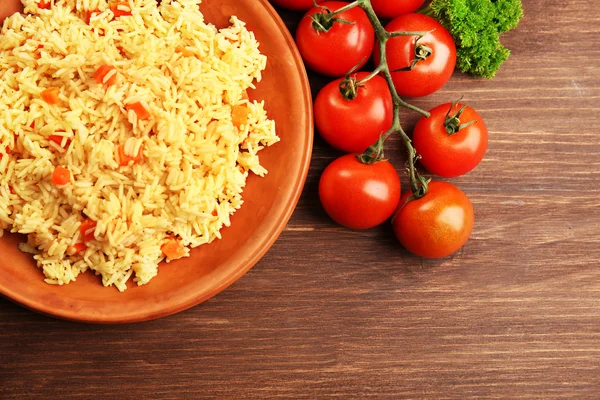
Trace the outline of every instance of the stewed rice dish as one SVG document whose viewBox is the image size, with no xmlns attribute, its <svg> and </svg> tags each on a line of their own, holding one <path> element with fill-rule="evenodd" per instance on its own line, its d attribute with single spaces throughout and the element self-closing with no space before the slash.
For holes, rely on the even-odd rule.
<svg viewBox="0 0 600 400">
<path fill-rule="evenodd" d="M 230 26 L 220 30 L 205 21 L 199 9 L 200 0 L 23 0 L 25 11 L 5 19 L 0 36 L 0 236 L 5 230 L 26 235 L 28 240 L 19 247 L 32 254 L 50 284 L 67 284 L 89 269 L 100 275 L 105 286 L 113 285 L 123 292 L 130 277 L 139 285 L 147 284 L 158 272 L 158 263 L 188 256 L 190 249 L 220 238 L 221 227 L 230 225 L 230 217 L 242 204 L 242 192 L 249 174 L 266 175 L 257 153 L 278 141 L 274 122 L 268 118 L 262 102 L 248 100 L 248 92 L 261 77 L 267 62 L 254 36 L 238 18 L 231 17 Z"/>
</svg>

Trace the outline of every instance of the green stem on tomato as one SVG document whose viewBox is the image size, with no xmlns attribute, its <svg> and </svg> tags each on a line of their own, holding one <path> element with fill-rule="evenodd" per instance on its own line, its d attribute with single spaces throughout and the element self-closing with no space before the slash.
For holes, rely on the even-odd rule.
<svg viewBox="0 0 600 400">
<path fill-rule="evenodd" d="M 435 13 L 431 6 L 432 5 L 428 5 L 418 11 L 416 11 L 417 13 L 425 15 L 433 18 L 435 17 Z"/>
<path fill-rule="evenodd" d="M 368 75 L 361 79 L 357 82 L 357 86 L 359 86 L 367 82 L 377 75 L 381 73 L 383 71 L 383 67 L 380 65 Z"/>
<path fill-rule="evenodd" d="M 381 23 L 372 6 L 370 0 L 355 0 L 347 5 L 323 16 L 330 23 L 337 15 L 356 7 L 363 9 L 374 29 L 380 53 L 379 66 L 366 77 L 357 82 L 350 82 L 356 87 L 372 78 L 378 74 L 382 74 L 389 88 L 393 102 L 393 123 L 389 130 L 382 134 L 376 143 L 372 144 L 363 154 L 356 156 L 362 162 L 368 164 L 382 160 L 384 156 L 384 143 L 392 134 L 396 133 L 400 135 L 406 148 L 408 157 L 407 167 L 412 193 L 412 198 L 421 198 L 426 194 L 428 180 L 421 176 L 415 166 L 418 157 L 411 140 L 402 128 L 399 110 L 403 107 L 412 110 L 426 117 L 430 116 L 429 112 L 406 102 L 400 97 L 394 85 L 390 69 L 387 62 L 387 43 L 392 37 L 409 36 L 416 36 L 420 38 L 424 36 L 429 32 L 388 32 Z"/>
<path fill-rule="evenodd" d="M 427 181 L 421 177 L 415 167 L 417 156 L 416 152 L 411 140 L 402 128 L 400 116 L 400 108 L 404 107 L 419 113 L 424 116 L 429 117 L 430 113 L 408 103 L 401 99 L 394 85 L 390 69 L 387 63 L 387 43 L 390 38 L 398 36 L 424 36 L 427 32 L 409 32 L 403 33 L 397 32 L 393 33 L 387 32 L 379 20 L 372 7 L 370 0 L 358 0 L 357 3 L 366 13 L 374 29 L 379 47 L 380 53 L 379 68 L 387 83 L 393 99 L 393 123 L 389 130 L 382 137 L 383 140 L 377 142 L 382 144 L 392 133 L 398 133 L 401 137 L 407 151 L 408 161 L 407 159 L 409 177 L 411 189 L 415 198 L 423 197 L 427 191 Z"/>
<path fill-rule="evenodd" d="M 333 26 L 336 23 L 348 24 L 351 25 L 355 23 L 344 19 L 338 18 L 336 16 L 357 6 L 358 6 L 358 2 L 351 3 L 339 9 L 334 11 L 330 11 L 327 7 L 323 5 L 318 5 L 314 0 L 315 7 L 317 7 L 326 10 L 326 13 L 316 13 L 311 16 L 311 18 L 313 21 L 313 28 L 318 32 L 328 32 Z"/>
<path fill-rule="evenodd" d="M 332 18 L 342 13 L 358 6 L 361 0 L 357 0 L 353 2 L 352 2 L 347 5 L 342 7 L 339 9 L 334 11 L 330 11 L 327 16 Z M 323 5 L 317 5 L 317 7 L 324 8 L 326 9 L 327 7 Z"/>
</svg>

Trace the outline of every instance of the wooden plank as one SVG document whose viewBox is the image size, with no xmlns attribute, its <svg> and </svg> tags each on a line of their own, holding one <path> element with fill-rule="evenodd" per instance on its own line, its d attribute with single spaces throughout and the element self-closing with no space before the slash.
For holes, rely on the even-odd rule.
<svg viewBox="0 0 600 400">
<path fill-rule="evenodd" d="M 502 37 L 514 53 L 494 80 L 477 80 L 458 73 L 442 91 L 414 103 L 426 109 L 462 96 L 483 114 L 491 134 L 489 152 L 481 165 L 470 175 L 453 181 L 471 197 L 476 211 L 476 227 L 469 244 L 454 257 L 439 261 L 422 260 L 406 253 L 397 243 L 388 225 L 364 232 L 349 231 L 334 225 L 320 208 L 317 194 L 320 172 L 337 155 L 318 138 L 304 195 L 287 229 L 262 261 L 235 285 L 207 303 L 171 317 L 147 323 L 123 326 L 90 326 L 59 321 L 35 314 L 0 298 L 0 399 L 149 398 L 197 399 L 318 398 L 490 398 L 598 398 L 600 386 L 600 134 L 600 15 L 585 1 L 525 0 L 526 17 L 517 30 Z M 387 155 L 400 168 L 403 158 L 400 142 L 391 140 Z M 300 15 L 281 12 L 292 31 Z M 311 74 L 314 93 L 328 80 Z M 410 131 L 418 116 L 405 113 L 405 125 Z"/>
</svg>

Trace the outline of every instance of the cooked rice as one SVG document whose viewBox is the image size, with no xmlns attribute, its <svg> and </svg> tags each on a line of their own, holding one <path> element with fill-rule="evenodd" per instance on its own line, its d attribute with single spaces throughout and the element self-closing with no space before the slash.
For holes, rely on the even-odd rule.
<svg viewBox="0 0 600 400">
<path fill-rule="evenodd" d="M 102 284 L 124 290 L 131 275 L 139 286 L 147 283 L 158 273 L 158 264 L 166 258 L 160 248 L 173 236 L 188 250 L 221 237 L 220 228 L 230 225 L 230 217 L 242 204 L 242 193 L 249 171 L 263 177 L 267 171 L 259 164 L 258 151 L 277 142 L 274 122 L 268 119 L 262 102 L 249 101 L 244 94 L 260 78 L 268 60 L 259 51 L 258 42 L 242 21 L 232 16 L 229 27 L 219 30 L 205 21 L 198 7 L 201 0 L 129 0 L 120 10 L 131 9 L 132 16 L 114 18 L 109 7 L 113 0 L 52 0 L 51 10 L 38 9 L 38 0 L 23 0 L 26 13 L 13 15 L 4 22 L 0 37 L 0 234 L 5 230 L 28 235 L 28 246 L 21 246 L 32 252 L 48 283 L 61 285 L 74 281 L 80 273 L 90 269 L 102 277 Z M 92 79 L 97 69 L 104 64 L 116 66 L 117 84 L 106 88 Z M 84 252 L 71 256 L 82 237 L 78 228 L 86 217 L 98 222 Z M 51 182 L 56 165 L 70 169 L 71 182 L 58 187 Z M 242 105 L 249 110 L 249 121 L 238 128 L 232 122 L 232 107 Z M 60 104 L 50 106 L 39 97 L 47 87 L 60 87 Z M 150 119 L 142 120 L 124 106 L 139 102 L 152 114 Z M 143 155 L 141 162 L 119 165 L 118 145 L 127 156 Z M 86 11 L 101 10 L 91 14 L 89 26 L 83 19 Z M 50 135 L 63 136 L 60 144 L 48 139 Z M 177 48 L 187 49 L 185 57 Z"/>
</svg>

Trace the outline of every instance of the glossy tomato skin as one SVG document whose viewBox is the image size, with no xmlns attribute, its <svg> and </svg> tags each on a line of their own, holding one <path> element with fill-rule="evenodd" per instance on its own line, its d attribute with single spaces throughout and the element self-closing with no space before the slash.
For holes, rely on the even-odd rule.
<svg viewBox="0 0 600 400">
<path fill-rule="evenodd" d="M 313 0 L 269 0 L 274 4 L 280 7 L 291 10 L 296 11 L 304 11 L 308 10 L 314 6 Z M 324 2 L 324 0 L 317 0 L 318 5 L 319 4 Z"/>
<path fill-rule="evenodd" d="M 419 9 L 423 4 L 425 0 L 371 0 L 372 5 L 376 13 L 380 18 L 385 19 L 391 19 L 404 14 L 413 13 Z"/>
<path fill-rule="evenodd" d="M 470 237 L 474 223 L 474 213 L 472 205 L 468 198 L 461 190 L 449 183 L 434 181 L 429 183 L 428 193 L 422 198 L 404 203 L 412 193 L 412 191 L 405 192 L 400 201 L 401 207 L 393 219 L 392 223 L 395 234 L 402 245 L 409 251 L 419 256 L 429 258 L 440 258 L 448 256 L 454 253 L 464 245 Z"/>
<path fill-rule="evenodd" d="M 400 179 L 393 165 L 387 161 L 382 161 L 369 165 L 361 163 L 354 155 L 349 154 L 336 159 L 326 168 L 321 177 L 319 187 L 319 194 L 322 205 L 329 216 L 339 224 L 352 229 L 368 229 L 379 225 L 386 221 L 394 212 L 398 205 L 401 193 Z"/>
<path fill-rule="evenodd" d="M 445 85 L 452 75 L 456 64 L 456 47 L 451 36 L 442 25 L 432 18 L 421 14 L 406 14 L 395 18 L 385 27 L 389 32 L 402 31 L 411 31 L 428 32 L 418 43 L 432 48 L 432 54 L 424 60 L 419 61 L 415 67 L 409 71 L 392 72 L 394 85 L 399 94 L 406 97 L 421 97 L 429 95 L 437 91 Z M 394 71 L 410 66 L 414 60 L 415 36 L 410 36 L 391 38 L 386 45 L 389 70 Z M 375 52 L 375 62 L 378 66 L 380 52 L 376 47 Z"/>
<path fill-rule="evenodd" d="M 460 130 L 456 133 L 449 135 L 444 125 L 446 115 L 452 107 L 451 115 L 455 115 L 463 107 L 462 103 L 453 106 L 449 103 L 438 106 L 430 111 L 431 115 L 429 118 L 422 117 L 416 124 L 413 137 L 413 143 L 417 151 L 421 156 L 421 164 L 430 172 L 443 177 L 456 177 L 467 173 L 474 169 L 482 160 L 487 150 L 488 144 L 488 132 L 482 117 L 471 107 L 467 106 L 459 118 L 462 125 L 471 121 L 477 122 Z"/>
<path fill-rule="evenodd" d="M 386 132 L 391 126 L 393 121 L 393 101 L 386 82 L 382 77 L 376 76 L 358 87 L 356 98 L 351 100 L 345 99 L 340 90 L 339 86 L 344 78 L 333 81 L 322 88 L 316 98 L 314 108 L 316 127 L 320 134 L 332 147 L 347 153 L 363 153 L 367 148 L 378 140 L 381 134 Z M 361 72 L 351 75 L 358 81 L 370 74 L 366 72 Z"/>
<path fill-rule="evenodd" d="M 296 43 L 307 67 L 323 75 L 341 77 L 357 66 L 362 67 L 367 61 L 373 50 L 375 37 L 374 30 L 364 11 L 358 7 L 353 8 L 336 16 L 353 23 L 349 24 L 336 22 L 327 32 L 318 32 L 313 26 L 313 22 L 311 18 L 314 14 L 324 12 L 322 7 L 315 7 L 308 11 L 299 24 L 296 34 Z M 335 11 L 349 3 L 333 1 L 324 3 L 320 6 L 326 7 L 331 11 Z"/>
</svg>

